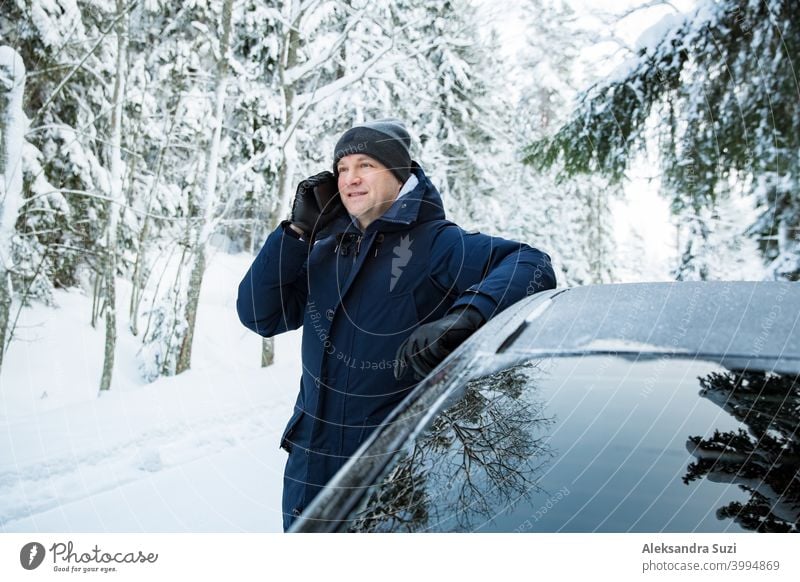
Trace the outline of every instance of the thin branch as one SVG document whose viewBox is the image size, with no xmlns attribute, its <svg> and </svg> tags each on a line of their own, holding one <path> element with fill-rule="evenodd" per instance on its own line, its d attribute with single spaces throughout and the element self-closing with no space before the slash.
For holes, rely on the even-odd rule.
<svg viewBox="0 0 800 582">
<path fill-rule="evenodd" d="M 676 13 L 682 13 L 673 3 L 666 0 L 652 0 L 641 5 L 632 7 L 618 15 L 618 20 L 621 20 L 630 16 L 641 10 L 645 10 L 651 8 L 659 6 L 666 6 L 672 9 Z"/>
<path fill-rule="evenodd" d="M 304 76 L 329 61 L 347 39 L 352 28 L 356 26 L 360 21 L 360 17 L 357 19 L 349 21 L 337 40 L 331 44 L 328 51 L 314 59 L 308 61 L 289 70 L 284 72 L 284 79 L 286 84 L 293 85 Z"/>
<path fill-rule="evenodd" d="M 57 189 L 49 191 L 37 193 L 37 194 L 24 200 L 22 206 L 23 207 L 30 202 L 39 198 L 45 197 L 55 193 L 68 194 L 74 194 L 105 201 L 117 205 L 138 215 L 164 220 L 175 221 L 186 220 L 188 217 L 172 217 L 164 215 L 158 215 L 136 209 L 123 202 L 115 200 L 110 197 L 81 190 L 65 189 Z"/>
<path fill-rule="evenodd" d="M 54 90 L 45 102 L 37 111 L 31 121 L 39 118 L 75 73 L 82 68 L 84 64 L 107 36 L 115 27 L 118 22 L 124 17 L 138 4 L 138 0 L 133 0 L 111 23 L 105 31 L 103 31 L 100 37 L 93 47 L 89 50 L 83 58 L 64 78 Z"/>
</svg>

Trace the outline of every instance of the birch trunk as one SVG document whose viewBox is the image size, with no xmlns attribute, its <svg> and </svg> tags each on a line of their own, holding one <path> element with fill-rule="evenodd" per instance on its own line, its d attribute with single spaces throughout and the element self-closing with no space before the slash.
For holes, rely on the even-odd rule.
<svg viewBox="0 0 800 582">
<path fill-rule="evenodd" d="M 293 26 L 289 27 L 285 40 L 284 51 L 279 72 L 281 81 L 283 100 L 283 109 L 282 132 L 285 144 L 283 148 L 281 162 L 278 173 L 278 185 L 279 203 L 275 214 L 269 217 L 270 231 L 274 230 L 284 216 L 288 216 L 290 205 L 293 195 L 291 179 L 294 173 L 296 154 L 296 142 L 292 127 L 295 119 L 295 90 L 293 84 L 287 81 L 286 72 L 292 70 L 297 64 L 297 56 L 300 39 L 297 24 L 302 16 L 301 9 L 296 2 L 290 2 L 286 5 L 289 11 L 286 15 L 288 22 L 293 22 Z M 268 367 L 274 363 L 274 338 L 262 338 L 261 367 Z"/>
<path fill-rule="evenodd" d="M 217 179 L 219 164 L 219 152 L 229 71 L 228 63 L 232 24 L 232 0 L 225 0 L 222 10 L 222 36 L 220 46 L 220 59 L 217 65 L 217 81 L 215 93 L 215 108 L 213 133 L 208 158 L 204 197 L 199 209 L 203 221 L 195 227 L 195 243 L 194 256 L 185 312 L 187 330 L 182 340 L 176 367 L 176 375 L 190 368 L 193 339 L 200 292 L 206 263 L 207 245 L 213 230 L 212 215 L 216 206 L 217 194 Z"/>
<path fill-rule="evenodd" d="M 110 390 L 112 380 L 117 336 L 116 327 L 116 294 L 115 281 L 117 265 L 117 246 L 120 210 L 123 204 L 123 164 L 121 158 L 121 129 L 127 67 L 127 31 L 126 18 L 118 18 L 115 25 L 117 37 L 117 52 L 116 75 L 114 87 L 111 132 L 109 143 L 110 177 L 110 201 L 108 207 L 106 234 L 106 249 L 103 270 L 105 314 L 105 339 L 103 367 L 100 384 L 100 392 Z M 124 14 L 125 8 L 124 0 L 117 0 L 116 5 L 118 15 Z"/>
<path fill-rule="evenodd" d="M 13 296 L 13 289 L 11 274 L 13 269 L 12 242 L 19 210 L 22 204 L 22 159 L 23 137 L 26 129 L 27 121 L 22 108 L 22 104 L 26 71 L 22 59 L 15 50 L 3 45 L 0 49 L 0 370 L 2 370 L 3 357 L 6 347 L 6 342 L 10 340 L 9 318 Z"/>
</svg>

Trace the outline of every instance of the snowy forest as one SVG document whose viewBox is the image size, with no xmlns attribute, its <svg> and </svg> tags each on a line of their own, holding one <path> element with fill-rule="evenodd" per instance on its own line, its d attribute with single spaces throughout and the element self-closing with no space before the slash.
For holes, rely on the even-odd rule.
<svg viewBox="0 0 800 582">
<path fill-rule="evenodd" d="M 800 279 L 800 28 L 795 0 L 630 1 L 606 11 L 580 0 L 522 0 L 502 4 L 464 0 L 1 0 L 0 5 L 0 393 L 3 422 L 30 422 L 30 416 L 130 388 L 140 389 L 199 369 L 222 368 L 230 384 L 243 383 L 240 366 L 279 366 L 281 349 L 238 328 L 235 309 L 203 312 L 204 297 L 232 296 L 244 271 L 266 237 L 289 212 L 297 182 L 330 166 L 336 137 L 357 122 L 385 117 L 403 119 L 413 136 L 412 152 L 443 196 L 449 218 L 466 228 L 522 240 L 550 253 L 561 286 L 641 280 Z M 131 471 L 152 471 L 194 457 L 186 451 L 171 458 L 157 448 L 132 452 Z M 36 513 L 11 485 L 1 492 L 0 525 Z M 208 346 L 197 356 L 198 324 L 206 316 Z M 663 208 L 663 227 L 658 233 L 649 226 Z M 224 320 L 237 335 L 222 334 L 214 325 Z M 258 348 L 238 354 L 243 337 Z M 296 389 L 296 375 L 286 372 L 289 393 Z"/>
</svg>

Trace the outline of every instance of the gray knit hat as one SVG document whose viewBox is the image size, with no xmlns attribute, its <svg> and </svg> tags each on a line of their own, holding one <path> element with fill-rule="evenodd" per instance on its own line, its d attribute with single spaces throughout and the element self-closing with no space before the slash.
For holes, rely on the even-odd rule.
<svg viewBox="0 0 800 582">
<path fill-rule="evenodd" d="M 356 154 L 363 154 L 375 159 L 384 165 L 403 183 L 407 180 L 410 175 L 411 162 L 410 151 L 410 136 L 403 123 L 396 119 L 384 119 L 356 125 L 344 133 L 335 146 L 333 166 L 333 173 L 338 177 L 338 162 L 345 156 Z"/>
</svg>

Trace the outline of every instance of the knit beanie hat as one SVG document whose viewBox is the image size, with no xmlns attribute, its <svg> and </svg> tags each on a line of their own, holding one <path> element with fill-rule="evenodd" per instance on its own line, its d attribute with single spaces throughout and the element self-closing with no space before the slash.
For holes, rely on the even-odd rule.
<svg viewBox="0 0 800 582">
<path fill-rule="evenodd" d="M 338 178 L 338 162 L 345 156 L 356 154 L 362 154 L 373 158 L 385 166 L 403 183 L 409 178 L 411 165 L 410 148 L 410 136 L 402 122 L 396 119 L 384 119 L 375 121 L 359 124 L 346 131 L 337 142 L 334 153 L 333 172 Z"/>
</svg>

